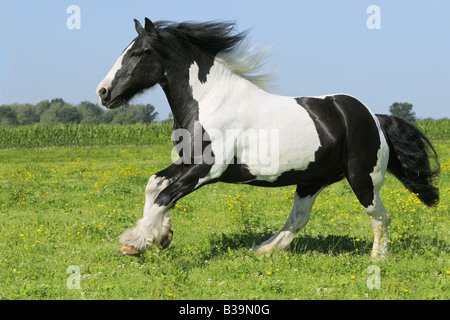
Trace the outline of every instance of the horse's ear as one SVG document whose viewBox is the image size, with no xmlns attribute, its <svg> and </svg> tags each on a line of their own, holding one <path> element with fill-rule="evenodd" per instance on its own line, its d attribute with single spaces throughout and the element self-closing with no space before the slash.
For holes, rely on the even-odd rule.
<svg viewBox="0 0 450 320">
<path fill-rule="evenodd" d="M 154 25 L 151 20 L 146 17 L 145 20 L 145 30 L 152 36 L 156 36 L 157 34 L 156 29 Z"/>
<path fill-rule="evenodd" d="M 137 19 L 134 19 L 135 24 L 135 28 L 138 34 L 142 34 L 140 33 L 144 32 L 144 29 L 140 23 Z"/>
</svg>

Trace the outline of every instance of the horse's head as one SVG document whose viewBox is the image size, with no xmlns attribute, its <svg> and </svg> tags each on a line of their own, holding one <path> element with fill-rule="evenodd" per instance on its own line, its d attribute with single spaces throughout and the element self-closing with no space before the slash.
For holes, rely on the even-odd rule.
<svg viewBox="0 0 450 320">
<path fill-rule="evenodd" d="M 100 103 L 109 108 L 114 109 L 129 101 L 136 94 L 159 83 L 164 78 L 164 74 L 161 55 L 155 48 L 159 42 L 157 32 L 153 23 L 147 18 L 145 18 L 145 28 L 135 19 L 135 27 L 138 35 L 122 53 L 112 68 L 98 86 L 96 90 Z"/>
</svg>

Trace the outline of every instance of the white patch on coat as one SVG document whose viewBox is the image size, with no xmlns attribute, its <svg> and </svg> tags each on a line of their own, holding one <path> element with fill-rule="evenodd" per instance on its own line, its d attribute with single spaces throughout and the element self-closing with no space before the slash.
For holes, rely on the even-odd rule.
<svg viewBox="0 0 450 320">
<path fill-rule="evenodd" d="M 271 94 L 261 89 L 253 83 L 234 73 L 230 69 L 222 60 L 216 59 L 207 76 L 206 82 L 202 83 L 199 79 L 199 66 L 194 62 L 189 68 L 189 82 L 192 89 L 193 98 L 198 102 L 199 110 L 199 122 L 210 136 L 212 143 L 212 150 L 215 154 L 222 153 L 226 159 L 233 156 L 241 159 L 248 167 L 251 174 L 256 176 L 256 180 L 269 181 L 274 181 L 284 172 L 291 170 L 305 170 L 311 162 L 315 161 L 315 154 L 321 144 L 317 130 L 312 119 L 304 108 L 300 106 L 294 98 Z M 267 147 L 268 141 L 259 140 L 246 143 L 239 135 L 249 130 L 265 130 L 278 132 L 278 144 L 276 152 L 278 156 L 278 164 L 276 172 L 271 172 L 260 158 L 248 164 L 242 157 L 250 153 L 249 146 L 255 143 Z M 219 177 L 225 171 L 227 164 L 219 163 L 213 165 L 208 176 L 200 180 L 198 186 L 206 181 Z M 214 141 L 221 137 L 215 137 L 215 132 L 221 132 L 222 137 L 227 135 L 226 130 L 237 133 L 232 144 L 228 142 L 231 137 L 227 136 L 227 143 L 224 150 L 221 143 L 215 144 Z"/>
<path fill-rule="evenodd" d="M 389 159 L 389 148 L 382 131 L 381 130 L 378 119 L 374 116 L 376 122 L 378 127 L 380 138 L 380 148 L 377 153 L 377 162 L 373 170 L 370 174 L 374 188 L 374 198 L 371 205 L 364 209 L 369 216 L 371 221 L 372 229 L 374 236 L 374 241 L 371 256 L 375 258 L 385 258 L 388 252 L 388 243 L 389 237 L 388 232 L 390 224 L 390 217 L 381 200 L 379 192 L 383 183 Z"/>
<path fill-rule="evenodd" d="M 162 191 L 172 183 L 172 179 L 167 179 L 163 177 L 159 177 L 155 175 L 152 175 L 149 179 L 148 184 L 147 182 L 146 190 L 145 195 L 146 193 L 144 208 L 144 217 L 149 214 L 151 208 L 154 204 L 154 202 L 157 197 L 160 193 Z"/>
</svg>

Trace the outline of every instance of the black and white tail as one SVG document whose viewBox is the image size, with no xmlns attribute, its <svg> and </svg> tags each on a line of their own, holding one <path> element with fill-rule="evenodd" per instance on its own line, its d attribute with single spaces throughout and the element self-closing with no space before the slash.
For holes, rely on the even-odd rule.
<svg viewBox="0 0 450 320">
<path fill-rule="evenodd" d="M 389 146 L 390 152 L 388 167 L 388 171 L 397 177 L 407 189 L 416 194 L 421 201 L 428 206 L 435 206 L 439 200 L 439 188 L 432 184 L 440 171 L 437 154 L 429 139 L 414 125 L 400 118 L 384 115 L 377 115 L 382 129 Z M 430 159 L 436 163 L 437 168 L 433 169 L 430 163 Z"/>
</svg>

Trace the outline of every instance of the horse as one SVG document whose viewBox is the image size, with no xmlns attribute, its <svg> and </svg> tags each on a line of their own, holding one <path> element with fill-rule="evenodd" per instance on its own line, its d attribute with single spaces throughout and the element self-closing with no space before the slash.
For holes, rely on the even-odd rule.
<svg viewBox="0 0 450 320">
<path fill-rule="evenodd" d="M 173 239 L 170 210 L 178 200 L 203 186 L 218 182 L 270 187 L 296 185 L 293 206 L 285 224 L 276 234 L 252 249 L 256 254 L 264 254 L 287 248 L 296 235 L 307 223 L 315 200 L 324 188 L 345 178 L 370 219 L 374 237 L 371 257 L 384 259 L 388 252 L 388 231 L 391 219 L 380 198 L 380 192 L 387 170 L 397 178 L 427 206 L 435 206 L 439 200 L 439 189 L 433 182 L 439 173 L 439 168 L 432 168 L 432 159 L 438 164 L 437 153 L 428 138 L 414 125 L 399 118 L 375 114 L 359 100 L 349 94 L 334 94 L 312 97 L 292 97 L 276 95 L 267 90 L 272 73 L 266 72 L 267 50 L 257 50 L 248 43 L 247 32 L 236 32 L 235 23 L 222 21 L 188 22 L 152 21 L 146 17 L 144 27 L 134 18 L 137 37 L 127 46 L 96 90 L 100 103 L 110 109 L 118 108 L 139 93 L 158 84 L 163 88 L 173 114 L 174 128 L 172 138 L 177 156 L 171 165 L 151 176 L 146 186 L 143 218 L 138 220 L 135 227 L 124 232 L 119 238 L 122 245 L 118 253 L 137 257 L 151 247 L 167 248 Z"/>
</svg>

